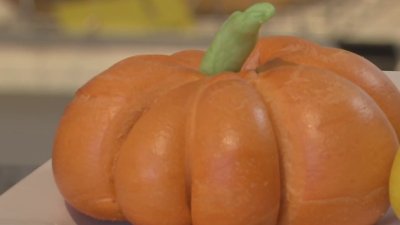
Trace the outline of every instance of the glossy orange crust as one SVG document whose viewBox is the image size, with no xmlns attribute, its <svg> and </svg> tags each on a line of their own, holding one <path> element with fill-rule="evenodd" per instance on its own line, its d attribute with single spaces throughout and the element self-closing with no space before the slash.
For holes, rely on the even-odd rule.
<svg viewBox="0 0 400 225">
<path fill-rule="evenodd" d="M 66 201 L 79 211 L 98 219 L 117 220 L 128 220 L 134 224 L 149 225 L 169 224 L 174 225 L 206 224 L 233 225 L 245 224 L 252 225 L 335 225 L 374 224 L 388 209 L 388 178 L 394 154 L 399 144 L 395 129 L 398 130 L 400 94 L 383 73 L 370 63 L 353 54 L 333 49 L 326 49 L 294 37 L 272 37 L 261 39 L 240 73 L 225 73 L 212 77 L 206 77 L 198 71 L 203 52 L 190 50 L 176 53 L 170 56 L 157 55 L 137 56 L 123 60 L 93 79 L 80 89 L 66 110 L 59 127 L 54 145 L 53 166 L 56 182 Z"/>
<path fill-rule="evenodd" d="M 369 94 L 386 114 L 395 129 L 397 134 L 400 134 L 400 103 L 399 105 L 400 93 L 396 87 L 383 72 L 368 60 L 348 51 L 336 48 L 328 47 L 323 47 L 309 41 L 295 37 L 287 36 L 272 36 L 260 39 L 253 53 L 249 56 L 247 61 L 243 67 L 243 70 L 252 70 L 271 61 L 279 61 L 302 65 L 306 65 L 329 70 L 344 78 L 349 80 L 356 84 Z"/>
</svg>

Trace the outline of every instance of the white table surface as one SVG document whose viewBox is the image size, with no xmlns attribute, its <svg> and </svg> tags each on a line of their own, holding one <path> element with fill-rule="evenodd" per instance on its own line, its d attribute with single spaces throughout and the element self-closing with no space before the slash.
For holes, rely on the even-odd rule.
<svg viewBox="0 0 400 225">
<path fill-rule="evenodd" d="M 128 225 L 128 223 L 115 223 L 98 221 L 85 216 L 77 212 L 66 205 L 56 186 L 52 174 L 51 159 L 44 164 L 14 186 L 0 196 L 0 225 Z M 400 221 L 396 219 L 390 209 L 387 214 L 377 225 L 400 225 Z M 388 76 L 400 87 L 400 72 L 387 72 Z"/>
</svg>

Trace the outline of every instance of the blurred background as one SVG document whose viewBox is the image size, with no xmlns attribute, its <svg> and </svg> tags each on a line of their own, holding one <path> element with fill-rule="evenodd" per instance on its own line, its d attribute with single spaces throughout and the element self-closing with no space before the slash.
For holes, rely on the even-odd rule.
<svg viewBox="0 0 400 225">
<path fill-rule="evenodd" d="M 92 77 L 121 59 L 135 54 L 154 53 L 169 54 L 182 49 L 205 49 L 220 25 L 233 10 L 242 9 L 251 4 L 260 1 L 252 0 L 108 0 L 0 0 L 0 194 L 50 158 L 53 138 L 61 114 L 77 88 Z M 400 40 L 400 0 L 269 0 L 277 7 L 277 13 L 261 31 L 262 35 L 297 35 L 325 45 L 339 47 L 355 52 L 368 58 L 383 70 L 399 70 L 400 65 L 398 55 Z"/>
</svg>

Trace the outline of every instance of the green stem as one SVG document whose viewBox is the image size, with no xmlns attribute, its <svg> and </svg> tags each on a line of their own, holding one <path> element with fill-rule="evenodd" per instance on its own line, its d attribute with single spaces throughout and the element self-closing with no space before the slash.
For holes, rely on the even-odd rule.
<svg viewBox="0 0 400 225">
<path fill-rule="evenodd" d="M 272 17 L 275 10 L 274 6 L 269 3 L 258 3 L 247 8 L 244 12 L 236 11 L 224 22 L 202 60 L 200 71 L 210 76 L 217 74 L 224 71 L 230 71 L 235 72 L 239 71 L 246 59 L 253 49 L 257 42 L 259 30 L 262 24 Z"/>
</svg>

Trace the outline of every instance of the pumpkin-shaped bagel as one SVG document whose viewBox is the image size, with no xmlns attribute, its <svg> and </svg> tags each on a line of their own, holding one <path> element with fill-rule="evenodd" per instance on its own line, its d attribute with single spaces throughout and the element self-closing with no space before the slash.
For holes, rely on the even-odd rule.
<svg viewBox="0 0 400 225">
<path fill-rule="evenodd" d="M 95 218 L 107 220 L 127 220 L 138 225 L 340 225 L 370 225 L 377 221 L 388 209 L 388 182 L 391 165 L 398 145 L 398 134 L 400 130 L 400 93 L 387 77 L 371 63 L 357 55 L 338 49 L 324 48 L 295 37 L 268 37 L 257 40 L 256 35 L 261 22 L 269 17 L 273 7 L 266 3 L 259 3 L 242 12 L 235 13 L 223 26 L 208 52 L 189 50 L 169 55 L 143 55 L 131 57 L 116 64 L 90 81 L 79 90 L 62 117 L 54 144 L 53 165 L 55 179 L 60 191 L 68 203 L 81 212 Z"/>
</svg>

